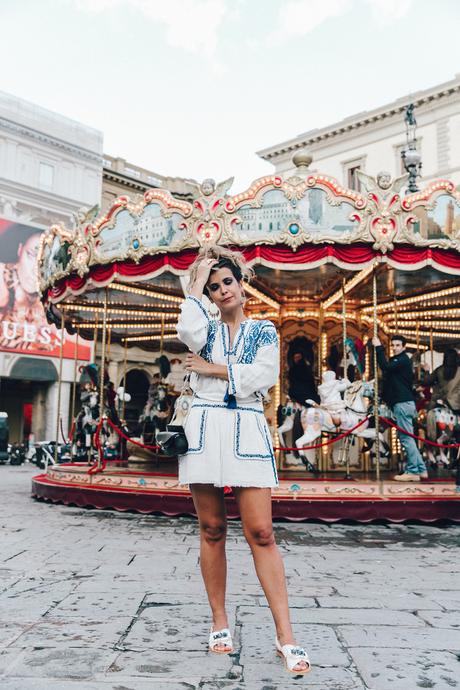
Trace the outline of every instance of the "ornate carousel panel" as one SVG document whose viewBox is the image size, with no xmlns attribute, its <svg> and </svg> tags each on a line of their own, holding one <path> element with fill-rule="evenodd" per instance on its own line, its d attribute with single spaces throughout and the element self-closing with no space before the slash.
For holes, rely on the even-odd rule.
<svg viewBox="0 0 460 690">
<path fill-rule="evenodd" d="M 361 191 L 346 189 L 330 176 L 308 171 L 309 157 L 296 154 L 296 176 L 262 176 L 242 193 L 229 195 L 232 178 L 219 184 L 209 179 L 198 185 L 192 203 L 178 200 L 166 190 L 154 189 L 137 198 L 119 197 L 106 214 L 98 217 L 95 208 L 76 215 L 74 228 L 54 226 L 43 236 L 38 259 L 42 303 L 49 321 L 95 346 L 96 356 L 80 384 L 74 383 L 74 399 L 78 388 L 82 400 L 69 441 L 75 461 L 77 444 L 84 446 L 86 463 L 54 464 L 33 483 L 36 497 L 77 504 L 175 514 L 194 512 L 189 491 L 177 484 L 177 462 L 163 457 L 154 439 L 171 417 L 180 388 L 171 384 L 180 374 L 186 348 L 177 337 L 176 324 L 187 289 L 187 273 L 199 250 L 217 244 L 240 250 L 254 270 L 254 279 L 245 288 L 247 317 L 272 320 L 280 338 L 280 377 L 263 409 L 274 444 L 281 485 L 272 492 L 275 517 L 364 520 L 460 519 L 460 500 L 452 476 L 460 441 L 460 414 L 445 409 L 429 415 L 429 390 L 422 384 L 425 365 L 432 372 L 445 352 L 460 344 L 460 194 L 448 180 L 437 180 L 419 193 L 402 194 L 408 176 L 393 179 L 386 172 L 373 177 L 359 172 Z M 386 348 L 395 332 L 406 338 L 420 392 L 415 438 L 430 467 L 430 478 L 415 486 L 391 481 L 404 462 L 392 414 L 382 399 L 380 374 L 370 340 L 378 335 Z M 139 420 L 125 420 L 126 366 L 132 350 L 159 364 L 157 380 L 151 382 Z M 340 417 L 335 417 L 321 395 L 331 380 L 340 385 Z M 124 359 L 124 374 L 117 396 L 108 372 Z M 237 514 L 230 492 L 227 499 L 231 517 Z M 298 403 L 299 381 L 306 407 Z M 169 377 L 170 362 L 178 370 Z M 210 307 L 203 297 L 204 313 Z"/>
</svg>

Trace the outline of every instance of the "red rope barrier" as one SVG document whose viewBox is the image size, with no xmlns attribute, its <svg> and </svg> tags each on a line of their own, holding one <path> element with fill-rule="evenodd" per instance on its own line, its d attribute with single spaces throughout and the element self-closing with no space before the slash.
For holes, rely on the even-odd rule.
<svg viewBox="0 0 460 690">
<path fill-rule="evenodd" d="M 416 435 L 400 427 L 396 423 L 389 419 L 382 417 L 380 417 L 381 420 L 398 430 L 398 431 L 426 444 L 440 448 L 460 448 L 460 444 L 443 444 L 431 441 L 425 438 Z"/>
<path fill-rule="evenodd" d="M 317 449 L 322 447 L 327 446 L 340 440 L 349 435 L 354 431 L 368 421 L 370 417 L 366 417 L 350 429 L 334 438 L 322 443 L 301 447 L 280 447 L 278 446 L 274 447 L 274 450 L 287 451 L 297 451 L 304 450 Z"/>
<path fill-rule="evenodd" d="M 107 419 L 108 424 L 122 437 L 134 444 L 140 447 L 151 450 L 159 450 L 161 447 L 158 445 L 153 446 L 144 444 L 135 440 L 128 436 L 118 427 L 109 419 Z"/>
</svg>

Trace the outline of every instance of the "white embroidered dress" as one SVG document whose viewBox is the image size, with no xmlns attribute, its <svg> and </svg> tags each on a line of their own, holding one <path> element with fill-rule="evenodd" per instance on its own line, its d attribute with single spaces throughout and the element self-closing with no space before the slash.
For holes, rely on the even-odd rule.
<svg viewBox="0 0 460 690">
<path fill-rule="evenodd" d="M 190 384 L 195 396 L 185 426 L 189 449 L 187 453 L 179 458 L 179 484 L 205 483 L 220 487 L 226 486 L 245 487 L 275 487 L 278 481 L 271 437 L 263 411 L 262 397 L 276 383 L 279 373 L 278 339 L 275 327 L 269 320 L 257 321 L 250 319 L 243 321 L 231 344 L 228 326 L 222 322 L 210 319 L 201 301 L 189 295 L 182 305 L 177 327 L 178 337 L 193 353 L 198 353 L 209 362 L 228 366 L 229 381 L 214 377 L 192 374 Z"/>
</svg>

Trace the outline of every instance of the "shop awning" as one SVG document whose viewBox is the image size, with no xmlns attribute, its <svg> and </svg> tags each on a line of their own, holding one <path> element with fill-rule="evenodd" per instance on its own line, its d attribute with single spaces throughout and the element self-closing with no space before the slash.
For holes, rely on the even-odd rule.
<svg viewBox="0 0 460 690">
<path fill-rule="evenodd" d="M 15 379 L 38 381 L 54 382 L 58 380 L 58 376 L 56 368 L 52 362 L 43 358 L 25 357 L 20 357 L 14 364 L 11 370 L 9 377 Z"/>
</svg>

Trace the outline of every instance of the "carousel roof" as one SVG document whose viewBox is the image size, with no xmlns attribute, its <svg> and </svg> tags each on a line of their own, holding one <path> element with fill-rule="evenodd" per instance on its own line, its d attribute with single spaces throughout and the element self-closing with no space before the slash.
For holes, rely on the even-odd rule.
<svg viewBox="0 0 460 690">
<path fill-rule="evenodd" d="M 173 197 L 167 190 L 155 189 L 134 200 L 119 197 L 106 214 L 95 218 L 93 213 L 80 213 L 72 230 L 57 224 L 44 234 L 39 257 L 39 276 L 42 298 L 49 319 L 59 323 L 63 315 L 67 330 L 79 327 L 83 336 L 103 327 L 102 316 L 107 302 L 106 324 L 115 340 L 157 350 L 160 339 L 173 351 L 182 347 L 175 337 L 175 323 L 184 293 L 180 277 L 185 275 L 199 248 L 208 243 L 218 243 L 240 248 L 257 274 L 249 289 L 249 312 L 277 321 L 317 319 L 321 309 L 324 320 L 338 318 L 344 289 L 349 319 L 366 319 L 372 312 L 374 274 L 379 298 L 378 315 L 388 332 L 397 324 L 401 332 L 445 340 L 455 337 L 460 328 L 460 196 L 450 180 L 433 181 L 425 190 L 406 196 L 400 195 L 407 176 L 393 180 L 386 172 L 374 178 L 360 172 L 361 192 L 346 189 L 330 176 L 308 172 L 309 157 L 299 152 L 294 158 L 298 169 L 295 177 L 267 176 L 257 180 L 244 192 L 231 196 L 227 194 L 232 179 L 216 186 L 211 179 L 198 186 L 193 204 Z"/>
</svg>

